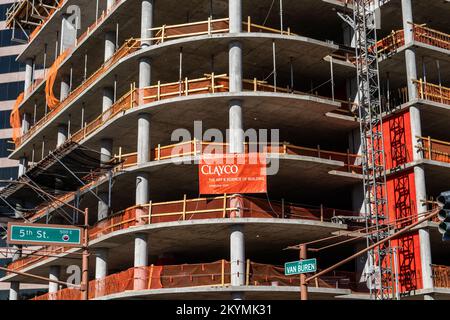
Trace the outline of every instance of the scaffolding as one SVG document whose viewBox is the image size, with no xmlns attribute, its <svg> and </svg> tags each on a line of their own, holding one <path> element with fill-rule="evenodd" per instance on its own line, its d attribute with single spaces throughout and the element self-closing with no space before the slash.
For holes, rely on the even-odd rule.
<svg viewBox="0 0 450 320">
<path fill-rule="evenodd" d="M 367 246 L 369 247 L 390 236 L 390 229 L 382 227 L 389 224 L 387 201 L 385 157 L 383 135 L 383 127 L 378 64 L 376 21 L 374 8 L 375 2 L 371 0 L 359 0 L 354 2 L 353 15 L 353 24 L 356 40 L 356 59 L 358 94 L 363 175 L 367 237 Z M 395 293 L 392 268 L 392 252 L 390 242 L 383 243 L 368 251 L 368 280 L 372 283 L 369 286 L 371 298 L 378 300 L 392 299 Z M 369 235 L 368 231 L 373 229 L 377 231 Z"/>
<path fill-rule="evenodd" d="M 48 19 L 61 5 L 65 1 L 61 0 L 16 0 L 12 6 L 7 10 L 6 17 L 6 26 L 14 30 L 13 33 L 13 39 L 19 42 L 25 42 L 19 38 L 16 38 L 15 31 L 20 30 L 26 37 L 28 39 L 32 38 L 32 35 L 36 33 Z"/>
</svg>

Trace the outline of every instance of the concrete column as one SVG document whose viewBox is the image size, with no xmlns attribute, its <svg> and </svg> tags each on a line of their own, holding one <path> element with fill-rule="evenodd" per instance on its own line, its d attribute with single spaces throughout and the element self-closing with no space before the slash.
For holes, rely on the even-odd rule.
<svg viewBox="0 0 450 320">
<path fill-rule="evenodd" d="M 96 249 L 95 256 L 95 279 L 100 279 L 105 278 L 108 274 L 108 262 L 109 250 L 106 248 L 99 248 L 101 249 Z"/>
<path fill-rule="evenodd" d="M 230 79 L 229 88 L 230 92 L 234 93 L 238 93 L 242 91 L 242 47 L 241 43 L 237 41 L 232 41 L 229 46 L 229 75 Z"/>
<path fill-rule="evenodd" d="M 136 181 L 136 205 L 141 205 L 148 204 L 149 202 L 149 177 L 148 173 L 144 172 L 141 172 L 137 174 Z"/>
<path fill-rule="evenodd" d="M 113 155 L 113 139 L 101 139 L 100 144 L 100 161 L 102 166 L 107 163 L 112 159 Z M 108 216 L 109 210 L 109 192 L 100 192 L 98 195 L 101 200 L 98 200 L 98 204 L 97 217 L 98 221 L 104 219 Z"/>
<path fill-rule="evenodd" d="M 433 288 L 432 270 L 431 263 L 432 265 L 431 247 L 429 231 L 427 228 L 421 228 L 419 231 L 420 252 L 423 287 L 426 289 Z M 426 208 L 421 201 L 426 199 L 427 196 L 425 172 L 423 166 L 414 166 L 414 174 L 416 197 L 416 209 L 418 214 L 426 211 Z M 417 136 L 422 136 L 421 121 L 420 110 L 416 107 L 410 107 L 410 112 L 411 132 L 413 144 L 413 160 L 416 161 L 423 159 L 423 154 L 418 149 L 414 147 L 417 143 Z M 429 297 L 428 295 L 423 297 L 426 301 Z"/>
<path fill-rule="evenodd" d="M 58 126 L 57 141 L 57 148 L 61 146 L 67 140 L 68 134 L 67 125 L 63 124 Z"/>
<path fill-rule="evenodd" d="M 61 269 L 60 266 L 50 266 L 49 277 L 49 279 L 54 280 L 59 280 L 60 278 Z M 56 300 L 56 295 L 52 297 L 52 294 L 56 294 L 57 290 L 58 292 L 59 287 L 58 283 L 53 282 L 49 282 L 49 287 L 50 299 L 52 300 Z"/>
<path fill-rule="evenodd" d="M 407 77 L 408 98 L 410 102 L 411 101 L 417 98 L 417 94 L 415 86 L 412 80 L 416 80 L 417 78 L 416 56 L 414 48 L 410 48 L 405 50 L 406 73 Z M 413 39 L 412 25 L 407 22 L 413 22 L 412 6 L 411 0 L 402 0 L 402 7 L 403 27 L 404 31 L 405 45 L 412 43 Z"/>
<path fill-rule="evenodd" d="M 108 201 L 109 195 L 107 192 L 102 192 L 98 194 L 98 197 L 102 200 L 98 200 L 98 207 L 97 220 L 99 221 L 103 219 L 107 218 L 109 211 Z"/>
<path fill-rule="evenodd" d="M 229 25 L 230 33 L 240 33 L 242 30 L 242 0 L 229 0 Z"/>
<path fill-rule="evenodd" d="M 114 31 L 110 31 L 105 33 L 105 41 L 104 60 L 105 62 L 113 56 L 116 48 L 116 34 Z"/>
<path fill-rule="evenodd" d="M 9 300 L 17 300 L 19 299 L 20 291 L 20 282 L 14 281 L 10 283 Z M 16 245 L 12 246 L 15 250 L 13 253 L 12 257 L 12 261 L 16 261 L 21 258 L 22 252 L 21 247 Z"/>
<path fill-rule="evenodd" d="M 64 101 L 68 96 L 70 92 L 70 86 L 69 79 L 65 76 L 62 77 L 60 88 L 60 101 Z"/>
<path fill-rule="evenodd" d="M 100 144 L 100 151 L 101 155 L 100 156 L 100 160 L 102 163 L 106 163 L 110 161 L 112 159 L 113 155 L 113 141 L 114 140 L 105 138 L 106 139 L 101 139 Z"/>
<path fill-rule="evenodd" d="M 152 36 L 152 31 L 148 29 L 154 28 L 153 27 L 153 18 L 155 1 L 153 0 L 143 0 L 141 3 L 141 39 L 144 39 L 140 42 L 142 47 L 147 47 L 151 45 L 151 41 L 149 40 Z"/>
<path fill-rule="evenodd" d="M 148 264 L 148 235 L 144 233 L 140 234 L 135 234 L 135 248 L 134 265 L 135 269 L 134 282 L 134 290 L 142 290 L 146 289 L 148 281 L 147 276 L 146 268 L 145 268 Z"/>
<path fill-rule="evenodd" d="M 109 250 L 105 248 L 101 248 L 96 250 L 95 257 L 95 269 L 96 289 L 95 296 L 100 297 L 104 295 L 105 293 L 105 284 L 104 279 L 107 277 L 108 273 L 108 264 Z"/>
<path fill-rule="evenodd" d="M 230 240 L 230 250 L 231 286 L 241 286 L 245 285 L 245 265 L 246 261 L 245 256 L 245 241 L 243 229 L 243 226 L 239 225 L 235 225 L 231 227 Z M 232 299 L 239 300 L 243 299 L 243 293 L 238 292 L 232 294 Z"/>
<path fill-rule="evenodd" d="M 142 88 L 147 87 L 151 85 L 151 62 L 150 58 L 143 58 L 139 60 L 139 88 Z"/>
<path fill-rule="evenodd" d="M 19 159 L 18 173 L 18 177 L 20 177 L 26 173 L 28 166 L 28 161 L 27 157 L 24 156 Z"/>
<path fill-rule="evenodd" d="M 31 86 L 32 86 L 33 80 L 33 64 L 34 62 L 32 58 L 28 58 L 25 62 L 25 76 L 24 91 L 26 96 L 28 95 L 28 91 Z"/>
<path fill-rule="evenodd" d="M 148 114 L 139 114 L 138 123 L 137 155 L 137 160 L 138 164 L 146 163 L 146 162 L 150 161 L 150 120 Z M 148 173 L 140 172 L 142 173 L 138 173 L 136 180 L 136 205 L 140 205 L 145 204 L 149 202 L 149 177 Z"/>
<path fill-rule="evenodd" d="M 14 281 L 10 283 L 9 298 L 9 300 L 17 300 L 19 299 L 20 287 L 20 282 Z"/>
<path fill-rule="evenodd" d="M 139 164 L 144 163 L 150 161 L 150 146 L 151 142 L 150 135 L 150 114 L 138 114 L 138 121 L 137 156 L 137 161 Z"/>
</svg>

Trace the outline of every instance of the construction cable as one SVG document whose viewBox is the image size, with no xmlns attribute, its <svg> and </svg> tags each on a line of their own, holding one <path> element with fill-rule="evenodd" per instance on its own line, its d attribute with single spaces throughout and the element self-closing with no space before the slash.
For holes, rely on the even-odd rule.
<svg viewBox="0 0 450 320">
<path fill-rule="evenodd" d="M 373 234 L 379 231 L 383 231 L 390 228 L 393 225 L 397 224 L 401 222 L 407 222 L 416 218 L 419 218 L 431 212 L 428 211 L 423 213 L 399 219 L 389 222 L 389 224 L 377 231 L 377 230 L 362 234 L 363 235 L 354 236 L 350 239 L 347 239 L 333 244 L 319 248 L 308 249 L 311 251 L 317 252 L 333 247 L 346 243 L 364 238 Z M 305 244 L 309 245 L 315 243 L 322 242 L 328 240 L 330 240 L 341 237 L 350 237 L 352 234 L 367 230 L 363 228 L 350 232 L 345 235 L 337 235 L 328 237 L 321 239 L 315 240 Z M 371 229 L 375 228 L 375 226 L 372 226 Z"/>
<path fill-rule="evenodd" d="M 262 25 L 265 26 L 266 23 L 269 17 L 274 5 L 275 1 L 276 0 L 273 0 L 266 16 Z"/>
</svg>

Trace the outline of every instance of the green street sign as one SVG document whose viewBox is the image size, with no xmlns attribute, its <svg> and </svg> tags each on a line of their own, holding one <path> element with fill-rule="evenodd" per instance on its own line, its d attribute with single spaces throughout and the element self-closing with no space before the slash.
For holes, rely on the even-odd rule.
<svg viewBox="0 0 450 320">
<path fill-rule="evenodd" d="M 37 224 L 13 223 L 8 223 L 8 233 L 7 242 L 10 244 L 19 244 L 32 245 L 36 244 L 43 245 L 55 245 L 53 244 L 68 246 L 82 246 L 82 235 L 83 233 L 81 228 L 77 227 L 59 225 Z"/>
<path fill-rule="evenodd" d="M 314 257 L 314 259 L 308 259 L 299 261 L 289 262 L 285 263 L 285 275 L 296 275 L 306 273 L 312 273 L 317 271 L 317 261 Z"/>
</svg>

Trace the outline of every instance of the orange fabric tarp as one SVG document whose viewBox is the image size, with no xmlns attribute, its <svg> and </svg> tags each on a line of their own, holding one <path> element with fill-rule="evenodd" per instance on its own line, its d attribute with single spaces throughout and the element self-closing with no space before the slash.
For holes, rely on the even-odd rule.
<svg viewBox="0 0 450 320">
<path fill-rule="evenodd" d="M 266 159 L 265 154 L 251 153 L 242 155 L 235 154 L 203 156 L 199 165 L 199 178 L 200 194 L 206 194 L 259 193 L 267 193 Z"/>
<path fill-rule="evenodd" d="M 55 97 L 53 89 L 59 67 L 69 53 L 69 50 L 65 50 L 60 56 L 58 56 L 52 66 L 48 69 L 48 73 L 47 77 L 45 90 L 47 106 L 50 108 L 48 109 L 53 109 L 60 103 L 59 99 Z"/>
<path fill-rule="evenodd" d="M 14 142 L 21 136 L 21 121 L 19 107 L 22 102 L 23 102 L 24 98 L 24 92 L 21 92 L 17 98 L 10 116 L 10 124 L 13 129 L 13 133 L 12 138 Z"/>
</svg>

